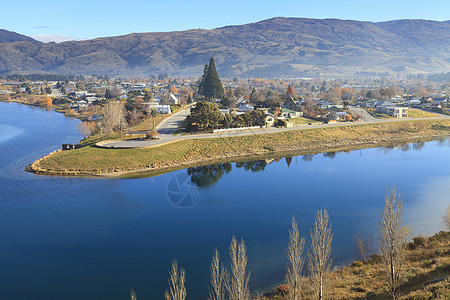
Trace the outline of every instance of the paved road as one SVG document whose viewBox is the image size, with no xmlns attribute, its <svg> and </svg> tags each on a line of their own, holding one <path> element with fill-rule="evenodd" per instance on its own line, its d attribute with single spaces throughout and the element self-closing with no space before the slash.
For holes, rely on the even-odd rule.
<svg viewBox="0 0 450 300">
<path fill-rule="evenodd" d="M 349 107 L 350 111 L 354 113 L 356 115 L 360 115 L 363 122 L 374 122 L 381 121 L 381 119 L 378 119 L 369 114 L 366 110 L 359 108 L 353 107 Z"/>
<path fill-rule="evenodd" d="M 113 148 L 137 148 L 153 146 L 184 139 L 211 138 L 240 136 L 260 134 L 282 132 L 292 130 L 299 130 L 315 128 L 319 128 L 365 124 L 403 121 L 412 120 L 449 119 L 450 116 L 445 115 L 435 118 L 423 118 L 385 119 L 379 119 L 375 118 L 362 109 L 352 107 L 351 110 L 362 117 L 362 122 L 334 123 L 336 124 L 323 124 L 305 125 L 288 128 L 277 128 L 273 127 L 241 131 L 235 131 L 210 134 L 175 135 L 173 134 L 189 113 L 189 108 L 174 115 L 161 122 L 157 127 L 158 132 L 160 133 L 158 140 L 137 140 L 119 141 L 103 142 L 100 147 Z"/>
</svg>

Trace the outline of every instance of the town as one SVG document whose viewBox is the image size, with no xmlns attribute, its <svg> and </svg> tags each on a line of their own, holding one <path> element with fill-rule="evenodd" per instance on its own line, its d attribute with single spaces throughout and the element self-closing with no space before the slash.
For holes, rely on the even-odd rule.
<svg viewBox="0 0 450 300">
<path fill-rule="evenodd" d="M 376 77 L 363 79 L 315 79 L 311 78 L 279 79 L 226 79 L 222 79 L 224 92 L 221 97 L 208 99 L 222 114 L 221 121 L 205 129 L 265 127 L 290 127 L 306 125 L 317 122 L 328 123 L 360 121 L 362 109 L 375 118 L 401 118 L 426 116 L 426 112 L 450 115 L 450 88 L 448 84 L 429 80 L 380 78 Z M 162 118 L 180 110 L 183 106 L 205 99 L 198 91 L 199 78 L 169 78 L 166 73 L 146 78 L 111 78 L 107 76 L 21 75 L 7 76 L 0 80 L 0 100 L 18 102 L 45 107 L 54 107 L 56 111 L 96 124 L 95 128 L 101 128 L 102 109 L 107 103 L 115 100 L 123 103 L 125 110 L 124 121 L 120 127 L 114 129 L 127 131 L 127 127 L 132 128 L 150 118 L 153 110 Z M 255 111 L 261 111 L 264 121 L 249 117 Z M 147 129 L 141 125 L 141 131 Z M 33 77 L 41 79 L 33 81 Z"/>
</svg>

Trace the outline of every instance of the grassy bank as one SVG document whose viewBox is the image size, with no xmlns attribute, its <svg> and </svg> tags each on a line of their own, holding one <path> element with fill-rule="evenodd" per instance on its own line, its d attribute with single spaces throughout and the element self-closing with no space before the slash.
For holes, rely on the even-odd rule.
<svg viewBox="0 0 450 300">
<path fill-rule="evenodd" d="M 429 238 L 416 238 L 408 246 L 405 262 L 403 281 L 400 299 L 450 299 L 450 260 L 450 232 L 440 232 Z M 356 261 L 352 265 L 338 269 L 328 274 L 326 282 L 325 295 L 327 299 L 393 299 L 387 294 L 386 283 L 386 278 L 383 272 L 384 267 L 379 256 L 375 255 L 367 262 Z M 282 285 L 260 299 L 288 299 L 285 294 L 287 286 Z M 302 299 L 313 299 L 309 281 L 305 278 L 303 284 L 304 293 Z"/>
<path fill-rule="evenodd" d="M 277 133 L 221 138 L 180 140 L 174 143 L 153 148 L 127 149 L 104 149 L 90 146 L 70 151 L 61 151 L 37 161 L 29 166 L 26 170 L 41 174 L 66 175 L 123 175 L 123 172 L 149 172 L 159 173 L 181 168 L 221 161 L 234 161 L 238 158 L 250 156 L 269 156 L 278 153 L 294 151 L 299 154 L 348 150 L 387 145 L 394 143 L 427 139 L 450 135 L 450 120 L 420 120 L 416 121 L 393 122 L 374 124 L 369 124 L 286 131 Z"/>
</svg>

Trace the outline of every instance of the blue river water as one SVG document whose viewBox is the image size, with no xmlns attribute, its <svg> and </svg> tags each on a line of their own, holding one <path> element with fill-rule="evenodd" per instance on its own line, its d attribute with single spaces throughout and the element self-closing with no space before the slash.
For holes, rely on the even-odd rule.
<svg viewBox="0 0 450 300">
<path fill-rule="evenodd" d="M 76 127 L 79 121 L 54 112 L 12 103 L 0 103 L 0 299 L 128 299 L 131 286 L 135 289 L 139 299 L 162 299 L 167 286 L 168 270 L 174 258 L 185 269 L 188 299 L 207 299 L 210 259 L 216 246 L 226 264 L 231 237 L 244 238 L 248 251 L 248 268 L 251 272 L 250 285 L 253 292 L 283 281 L 285 270 L 285 257 L 290 219 L 294 216 L 298 219 L 301 234 L 307 237 L 314 221 L 315 211 L 326 206 L 330 214 L 334 236 L 332 257 L 335 266 L 350 263 L 354 257 L 354 235 L 360 232 L 371 233 L 375 242 L 386 189 L 395 186 L 404 197 L 403 218 L 413 234 L 429 235 L 442 229 L 441 218 L 450 201 L 450 141 L 446 139 L 424 143 L 406 144 L 395 147 L 289 157 L 280 159 L 224 164 L 181 170 L 154 177 L 135 179 L 103 179 L 42 176 L 26 173 L 24 167 L 38 158 L 60 148 L 62 143 L 75 143 L 81 138 Z"/>
</svg>

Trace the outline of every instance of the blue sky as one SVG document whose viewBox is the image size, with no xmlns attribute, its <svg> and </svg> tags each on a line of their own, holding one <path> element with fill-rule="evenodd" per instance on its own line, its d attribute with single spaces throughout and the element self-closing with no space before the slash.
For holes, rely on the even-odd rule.
<svg viewBox="0 0 450 300">
<path fill-rule="evenodd" d="M 210 29 L 224 26 L 249 23 L 275 17 L 333 18 L 369 21 L 383 21 L 397 19 L 425 19 L 442 21 L 450 19 L 450 0 L 380 0 L 376 1 L 360 0 L 289 0 L 268 1 L 264 0 L 233 0 L 221 1 L 191 0 L 155 1 L 151 0 L 141 1 L 112 1 L 81 0 L 75 1 L 23 0 L 19 2 L 6 1 L 2 5 L 2 14 L 0 18 L 0 28 L 17 32 L 45 41 L 52 40 L 61 41 L 67 39 L 89 39 L 99 37 L 120 35 L 137 32 L 171 31 L 201 28 Z"/>
</svg>

